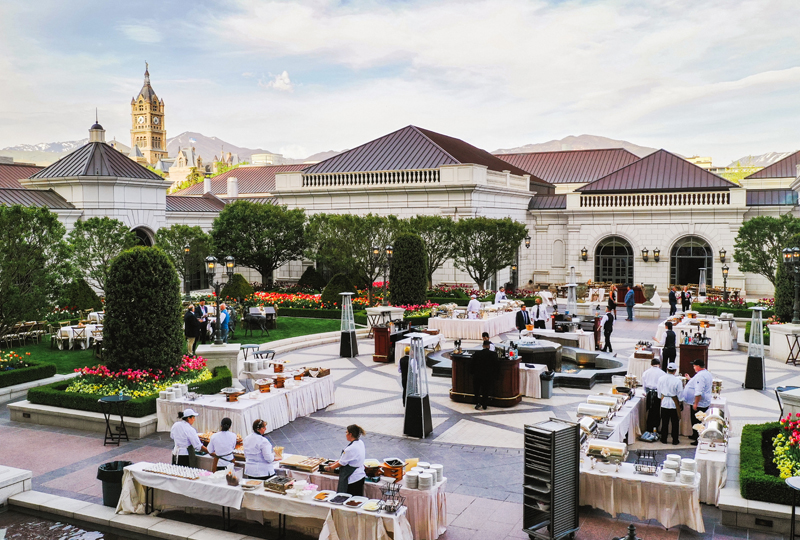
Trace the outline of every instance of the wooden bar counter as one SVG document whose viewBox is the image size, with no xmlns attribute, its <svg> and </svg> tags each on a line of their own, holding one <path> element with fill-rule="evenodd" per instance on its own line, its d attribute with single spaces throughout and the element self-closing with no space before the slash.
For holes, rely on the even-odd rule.
<svg viewBox="0 0 800 540">
<path fill-rule="evenodd" d="M 519 374 L 519 359 L 500 359 L 490 393 L 489 405 L 496 407 L 513 407 L 521 401 Z M 470 366 L 471 362 L 471 354 L 478 351 L 474 350 L 466 350 L 461 354 L 449 353 L 452 364 L 452 387 L 450 391 L 451 400 L 463 403 L 476 403 L 473 385 L 473 378 Z"/>
</svg>

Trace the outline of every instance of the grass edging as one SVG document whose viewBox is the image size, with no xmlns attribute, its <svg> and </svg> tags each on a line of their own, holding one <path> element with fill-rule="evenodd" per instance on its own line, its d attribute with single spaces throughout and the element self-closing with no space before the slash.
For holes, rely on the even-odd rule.
<svg viewBox="0 0 800 540">
<path fill-rule="evenodd" d="M 25 360 L 26 363 L 31 364 L 29 367 L 0 372 L 0 388 L 3 388 L 51 377 L 55 375 L 57 371 L 57 366 L 51 363 L 35 361 L 36 360 Z"/>
<path fill-rule="evenodd" d="M 74 381 L 68 380 L 29 389 L 27 395 L 27 400 L 31 403 L 99 413 L 103 411 L 98 402 L 99 396 L 95 394 L 77 393 L 66 394 L 65 389 Z M 218 366 L 214 371 L 212 379 L 191 385 L 197 387 L 197 392 L 201 394 L 213 394 L 218 392 L 223 388 L 231 386 L 232 382 L 232 376 L 230 370 L 224 366 Z M 135 398 L 126 403 L 125 416 L 138 418 L 156 413 L 156 403 L 157 395 L 147 397 Z"/>
<path fill-rule="evenodd" d="M 779 504 L 788 504 L 787 501 L 791 501 L 792 494 L 791 490 L 786 484 L 784 479 L 767 474 L 765 470 L 765 460 L 762 448 L 764 444 L 771 444 L 771 439 L 781 428 L 779 421 L 763 424 L 748 424 L 743 427 L 740 446 L 740 467 L 739 476 L 741 497 L 747 499 Z M 769 437 L 769 442 L 765 442 L 765 437 Z"/>
<path fill-rule="evenodd" d="M 279 307 L 277 310 L 277 316 L 308 318 L 337 319 L 341 318 L 341 309 L 331 309 L 291 308 Z M 354 319 L 357 324 L 367 325 L 366 311 L 354 311 Z"/>
</svg>

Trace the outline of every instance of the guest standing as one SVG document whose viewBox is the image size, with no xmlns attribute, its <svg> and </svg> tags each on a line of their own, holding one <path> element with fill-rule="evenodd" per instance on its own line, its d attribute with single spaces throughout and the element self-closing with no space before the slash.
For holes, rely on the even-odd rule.
<svg viewBox="0 0 800 540">
<path fill-rule="evenodd" d="M 613 352 L 613 350 L 610 341 L 611 335 L 613 331 L 614 320 L 614 316 L 610 308 L 606 307 L 606 312 L 601 320 L 600 324 L 603 329 L 604 337 L 604 345 L 601 351 L 608 352 Z"/>
<path fill-rule="evenodd" d="M 519 331 L 525 330 L 527 325 L 531 323 L 531 319 L 530 314 L 527 310 L 526 306 L 523 304 L 521 307 L 520 311 L 517 312 L 516 317 L 516 326 Z"/>
<path fill-rule="evenodd" d="M 546 306 L 543 305 L 541 297 L 536 297 L 534 301 L 536 305 L 530 311 L 533 321 L 533 325 L 535 329 L 546 329 L 546 321 L 548 317 L 547 310 Z"/>
<path fill-rule="evenodd" d="M 218 324 L 220 325 L 221 333 L 221 338 L 224 343 L 228 343 L 228 334 L 230 317 L 225 304 L 223 303 L 219 306 L 220 308 L 218 316 Z"/>
<path fill-rule="evenodd" d="M 627 321 L 633 321 L 633 308 L 635 304 L 635 293 L 632 287 L 628 284 L 628 290 L 625 296 L 624 302 L 625 302 L 627 313 Z"/>
<path fill-rule="evenodd" d="M 687 286 L 684 286 L 681 296 L 682 312 L 686 313 L 685 312 L 691 309 L 691 303 L 692 295 Z"/>
<path fill-rule="evenodd" d="M 205 300 L 201 299 L 195 307 L 195 315 L 199 324 L 198 332 L 201 344 L 206 344 L 207 340 L 208 326 L 207 315 L 208 317 L 208 309 L 205 304 Z"/>
<path fill-rule="evenodd" d="M 194 356 L 197 346 L 197 339 L 200 326 L 195 314 L 194 305 L 190 303 L 184 316 L 184 332 L 187 339 L 187 353 Z"/>
<path fill-rule="evenodd" d="M 668 303 L 669 301 L 670 311 L 669 315 L 672 316 L 676 314 L 677 308 L 677 287 L 673 287 L 670 289 Z"/>
<path fill-rule="evenodd" d="M 661 401 L 658 396 L 658 384 L 661 378 L 667 376 L 666 372 L 661 369 L 659 360 L 654 358 L 651 362 L 651 367 L 642 373 L 642 385 L 644 389 L 646 397 L 646 408 L 647 414 L 646 423 L 648 432 L 651 432 L 658 428 L 660 424 Z"/>
<path fill-rule="evenodd" d="M 608 303 L 608 307 L 613 313 L 616 319 L 617 295 L 617 289 L 616 285 L 612 284 L 609 292 Z"/>
<path fill-rule="evenodd" d="M 671 430 L 673 446 L 679 444 L 679 432 L 678 413 L 683 407 L 678 397 L 683 388 L 683 384 L 680 378 L 676 376 L 677 368 L 676 364 L 670 363 L 667 367 L 667 375 L 659 380 L 658 387 L 658 392 L 661 399 L 661 419 L 662 423 L 661 428 L 660 439 L 661 443 L 666 444 L 668 436 Z"/>
<path fill-rule="evenodd" d="M 670 320 L 665 323 L 666 331 L 664 341 L 662 358 L 664 365 L 668 365 L 670 363 L 675 362 L 676 356 L 676 335 L 673 329 L 673 324 Z"/>
<path fill-rule="evenodd" d="M 487 340 L 483 342 L 482 349 L 472 355 L 471 364 L 473 380 L 473 387 L 476 401 L 475 410 L 488 409 L 489 393 L 490 393 L 498 359 L 495 351 L 490 350 L 490 342 Z"/>
</svg>

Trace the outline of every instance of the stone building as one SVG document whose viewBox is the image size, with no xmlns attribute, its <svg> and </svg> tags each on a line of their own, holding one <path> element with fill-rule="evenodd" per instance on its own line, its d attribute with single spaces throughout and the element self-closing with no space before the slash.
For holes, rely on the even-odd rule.
<svg viewBox="0 0 800 540">
<path fill-rule="evenodd" d="M 155 165 L 159 160 L 168 156 L 164 101 L 158 98 L 150 83 L 149 70 L 146 64 L 146 70 L 144 74 L 144 83 L 137 97 L 131 99 L 131 118 L 132 122 L 131 135 L 131 148 L 138 147 L 148 164 Z"/>
</svg>

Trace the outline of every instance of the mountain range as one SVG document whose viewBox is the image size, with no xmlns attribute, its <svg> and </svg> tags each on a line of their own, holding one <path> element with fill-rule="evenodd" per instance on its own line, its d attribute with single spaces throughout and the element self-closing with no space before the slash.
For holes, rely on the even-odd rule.
<svg viewBox="0 0 800 540">
<path fill-rule="evenodd" d="M 577 136 L 568 136 L 558 140 L 553 140 L 543 143 L 527 144 L 519 147 L 494 150 L 493 154 L 505 154 L 539 152 L 546 152 L 568 150 L 582 150 L 616 148 L 623 148 L 640 157 L 644 157 L 658 150 L 654 148 L 640 146 L 626 141 L 613 139 L 605 137 L 585 134 Z"/>
<path fill-rule="evenodd" d="M 730 163 L 727 167 L 733 168 L 738 167 L 766 167 L 794 153 L 795 152 L 771 152 L 755 156 L 745 156 Z"/>
</svg>

